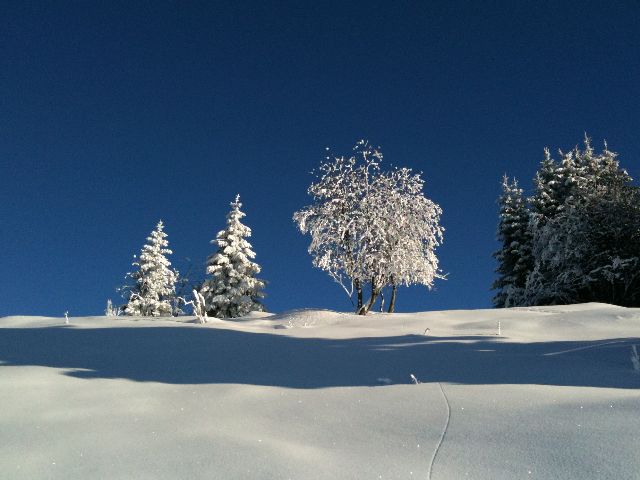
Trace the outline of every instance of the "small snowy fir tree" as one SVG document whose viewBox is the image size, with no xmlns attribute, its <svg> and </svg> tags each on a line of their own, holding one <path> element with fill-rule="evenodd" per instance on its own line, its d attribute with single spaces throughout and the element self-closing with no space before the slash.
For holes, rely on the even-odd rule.
<svg viewBox="0 0 640 480">
<path fill-rule="evenodd" d="M 133 266 L 139 269 L 127 275 L 136 282 L 133 286 L 129 288 L 130 296 L 124 311 L 127 315 L 138 316 L 168 316 L 172 314 L 175 301 L 175 286 L 178 275 L 177 271 L 171 268 L 171 264 L 166 256 L 173 253 L 168 247 L 167 234 L 163 231 L 164 226 L 161 220 L 155 229 L 147 239 L 147 243 L 143 247 L 138 260 L 133 262 Z"/>
<path fill-rule="evenodd" d="M 514 178 L 511 183 L 505 174 L 502 183 L 502 194 L 499 200 L 500 210 L 497 237 L 502 247 L 493 254 L 499 264 L 496 270 L 498 277 L 492 286 L 497 292 L 493 299 L 494 305 L 499 308 L 516 306 L 521 304 L 528 275 L 532 268 L 533 259 L 531 253 L 530 213 L 523 195 L 523 191 Z"/>
<path fill-rule="evenodd" d="M 210 242 L 218 246 L 218 251 L 207 259 L 207 273 L 213 276 L 205 281 L 199 291 L 204 298 L 209 316 L 221 318 L 232 318 L 244 316 L 252 311 L 264 311 L 260 299 L 264 297 L 263 289 L 266 283 L 255 277 L 261 270 L 260 266 L 252 261 L 255 257 L 251 244 L 245 239 L 251 236 L 251 229 L 243 224 L 240 220 L 246 215 L 241 210 L 240 196 L 237 194 L 235 201 L 231 203 L 231 210 L 227 217 L 227 228 L 218 233 L 216 239 Z"/>
</svg>

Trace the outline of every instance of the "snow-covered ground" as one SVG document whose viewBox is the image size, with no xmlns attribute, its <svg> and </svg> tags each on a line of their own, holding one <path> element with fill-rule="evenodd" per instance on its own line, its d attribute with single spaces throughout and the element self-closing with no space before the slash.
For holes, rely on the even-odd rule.
<svg viewBox="0 0 640 480">
<path fill-rule="evenodd" d="M 640 353 L 640 311 L 598 304 L 572 306 L 358 316 L 325 311 L 298 311 L 275 315 L 256 314 L 235 322 L 216 320 L 201 326 L 189 318 L 154 320 L 108 317 L 71 318 L 68 326 L 60 318 L 12 317 L 0 318 L 0 478 L 5 479 L 427 479 L 586 479 L 640 479 L 640 373 L 635 373 L 631 359 L 634 343 Z"/>
</svg>

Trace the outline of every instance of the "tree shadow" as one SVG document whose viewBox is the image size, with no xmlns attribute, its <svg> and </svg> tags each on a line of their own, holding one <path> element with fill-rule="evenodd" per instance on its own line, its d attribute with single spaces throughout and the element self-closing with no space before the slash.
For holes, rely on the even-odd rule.
<svg viewBox="0 0 640 480">
<path fill-rule="evenodd" d="M 0 328 L 0 366 L 41 366 L 65 369 L 65 374 L 78 378 L 119 378 L 142 382 L 158 382 L 172 384 L 242 384 L 299 388 L 374 386 L 410 383 L 411 373 L 422 382 L 448 382 L 462 384 L 529 384 L 619 388 L 640 388 L 640 375 L 633 375 L 630 359 L 630 344 L 640 343 L 638 338 L 607 339 L 596 342 L 568 342 L 513 343 L 491 336 L 436 337 L 416 335 L 346 339 L 298 338 L 282 335 L 185 326 L 181 327 L 82 328 L 66 327 L 32 328 Z M 607 342 L 612 343 L 591 348 L 584 348 Z"/>
</svg>

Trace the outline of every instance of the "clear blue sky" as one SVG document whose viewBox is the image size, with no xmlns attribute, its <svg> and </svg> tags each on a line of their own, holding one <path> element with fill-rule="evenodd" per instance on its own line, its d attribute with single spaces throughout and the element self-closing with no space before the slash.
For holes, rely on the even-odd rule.
<svg viewBox="0 0 640 480">
<path fill-rule="evenodd" d="M 294 229 L 291 213 L 308 203 L 306 187 L 327 146 L 337 153 L 347 152 L 360 137 L 382 146 L 388 163 L 424 171 L 427 195 L 442 206 L 446 238 L 438 256 L 449 279 L 431 293 L 422 288 L 402 289 L 398 302 L 399 311 L 490 307 L 499 180 L 504 172 L 515 175 L 528 187 L 545 147 L 570 149 L 588 132 L 598 148 L 605 138 L 634 177 L 640 176 L 640 5 L 636 2 L 425 2 L 421 1 L 357 2 L 4 2 L 0 19 L 0 314 L 80 315 L 100 313 L 129 268 L 131 260 L 160 217 L 165 221 L 176 267 L 184 271 L 189 257 L 198 277 L 234 195 L 240 192 L 264 279 L 269 280 L 267 306 L 272 312 L 303 307 L 349 309 L 347 297 L 325 274 L 312 268 L 306 249 L 309 241 Z"/>
</svg>

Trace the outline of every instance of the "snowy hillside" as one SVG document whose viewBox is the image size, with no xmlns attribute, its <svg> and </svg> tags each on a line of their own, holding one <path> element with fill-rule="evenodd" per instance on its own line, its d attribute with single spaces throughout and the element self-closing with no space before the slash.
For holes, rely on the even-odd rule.
<svg viewBox="0 0 640 480">
<path fill-rule="evenodd" d="M 298 311 L 275 315 L 255 314 L 234 322 L 217 320 L 202 326 L 188 318 L 157 320 L 96 317 L 63 319 L 36 317 L 7 317 L 0 320 L 0 478 L 7 479 L 411 479 L 526 479 L 640 478 L 640 374 L 633 369 L 632 344 L 640 351 L 640 310 L 595 304 L 571 306 L 359 316 L 325 311 Z"/>
</svg>

